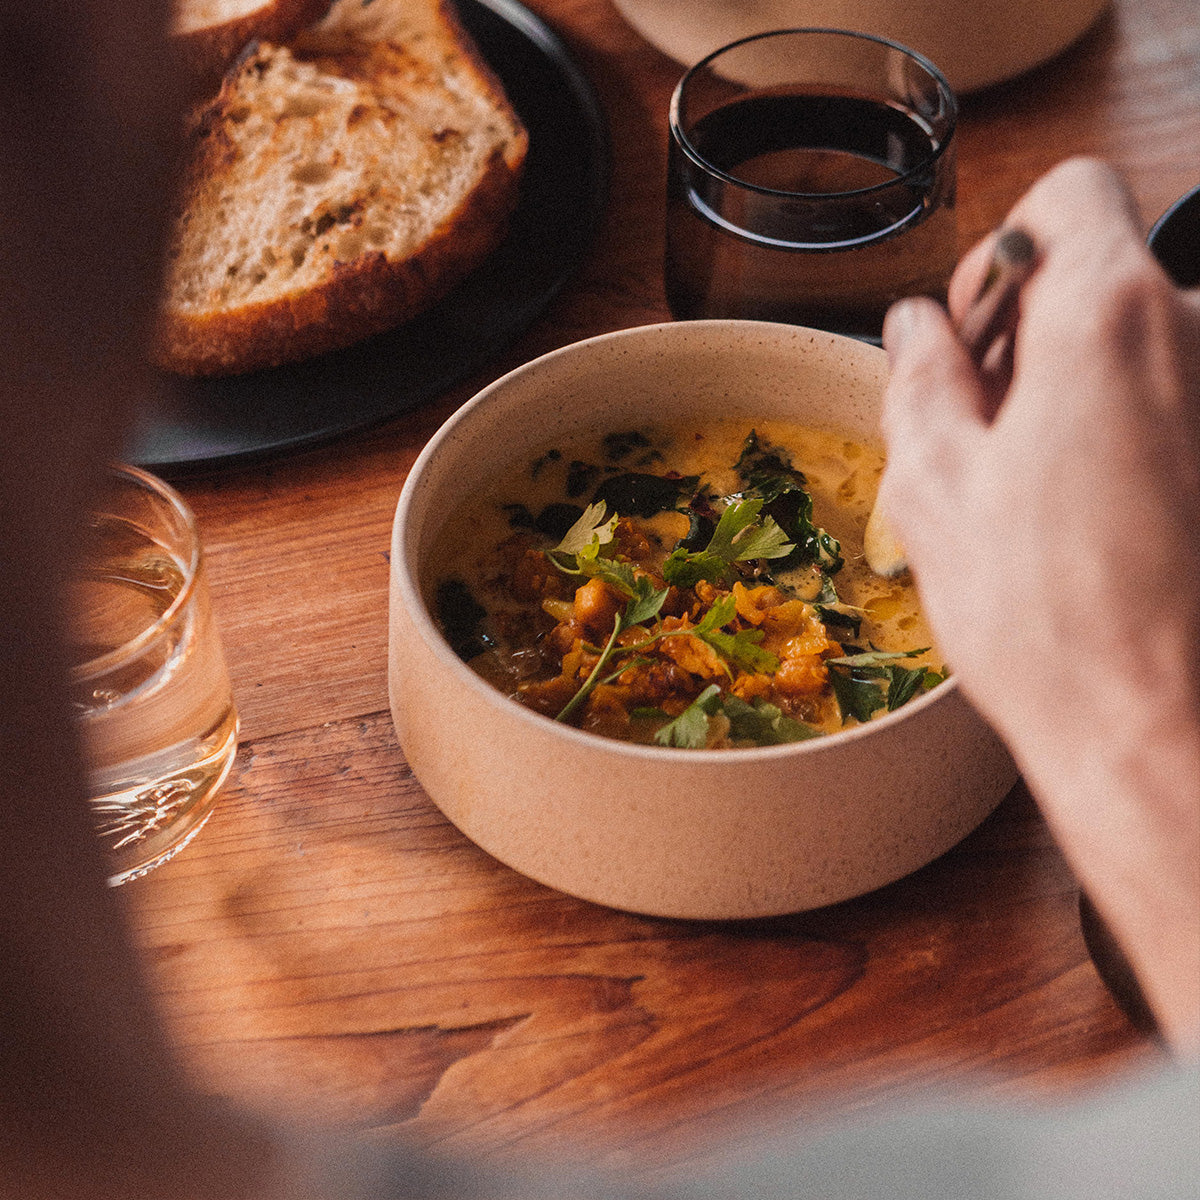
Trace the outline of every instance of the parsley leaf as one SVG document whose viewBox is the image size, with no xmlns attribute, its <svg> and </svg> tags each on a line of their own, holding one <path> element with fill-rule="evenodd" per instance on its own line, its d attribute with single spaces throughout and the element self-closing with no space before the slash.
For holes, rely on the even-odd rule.
<svg viewBox="0 0 1200 1200">
<path fill-rule="evenodd" d="M 927 671 L 921 667 L 911 669 L 893 665 L 889 670 L 890 675 L 887 699 L 887 711 L 894 711 L 918 694 L 926 684 Z"/>
<path fill-rule="evenodd" d="M 778 669 L 779 661 L 775 655 L 759 646 L 764 636 L 763 630 L 749 629 L 732 634 L 724 632 L 722 628 L 736 616 L 736 603 L 733 595 L 726 595 L 715 602 L 693 628 L 682 632 L 690 632 L 712 647 L 727 664 L 753 672 L 770 672 Z"/>
<path fill-rule="evenodd" d="M 821 736 L 818 731 L 786 715 L 775 705 L 761 701 L 750 704 L 733 695 L 722 696 L 717 685 L 712 683 L 679 716 L 658 730 L 654 739 L 661 745 L 692 749 L 707 747 L 712 718 L 722 713 L 729 722 L 729 732 L 732 742 L 761 746 L 785 744 Z"/>
<path fill-rule="evenodd" d="M 655 741 L 662 746 L 674 746 L 687 749 L 700 749 L 706 747 L 709 730 L 709 718 L 717 712 L 721 703 L 719 686 L 712 683 L 677 717 L 659 729 L 655 735 Z"/>
<path fill-rule="evenodd" d="M 632 564 L 603 557 L 599 554 L 599 547 L 594 544 L 576 556 L 577 566 L 576 573 L 589 578 L 598 578 L 629 599 L 639 595 L 639 578 L 636 574 Z"/>
<path fill-rule="evenodd" d="M 706 551 L 689 552 L 677 546 L 665 561 L 663 568 L 663 577 L 667 582 L 680 587 L 693 587 L 704 578 L 714 582 L 724 582 L 730 565 L 719 557 Z"/>
<path fill-rule="evenodd" d="M 861 652 L 850 655 L 826 659 L 827 665 L 855 668 L 872 667 L 894 660 L 917 657 L 927 652 L 930 647 L 925 647 L 907 651 L 884 651 L 874 650 L 867 652 Z"/>
<path fill-rule="evenodd" d="M 632 582 L 632 594 L 623 611 L 616 615 L 612 632 L 588 677 L 555 718 L 561 722 L 579 708 L 600 683 L 610 682 L 635 663 L 627 662 L 609 676 L 603 677 L 601 671 L 620 653 L 636 653 L 659 639 L 661 635 L 655 635 L 631 647 L 617 648 L 617 639 L 622 632 L 657 616 L 670 589 L 655 590 L 650 580 L 643 575 Z"/>
<path fill-rule="evenodd" d="M 716 629 L 703 635 L 703 640 L 715 650 L 721 658 L 731 665 L 753 673 L 770 673 L 779 668 L 779 660 L 774 654 L 758 645 L 763 636 L 762 630 L 750 629 L 731 634 Z"/>
<path fill-rule="evenodd" d="M 786 557 L 795 549 L 788 541 L 785 533 L 770 516 L 759 520 L 764 501 L 757 499 L 734 499 L 722 512 L 707 547 L 702 551 L 690 552 L 681 546 L 675 548 L 664 564 L 663 576 L 666 581 L 681 587 L 692 587 L 702 579 L 717 583 L 727 582 L 733 564 L 762 558 L 773 559 Z"/>
<path fill-rule="evenodd" d="M 556 547 L 545 552 L 548 558 L 563 573 L 602 580 L 624 596 L 641 600 L 645 599 L 645 589 L 631 564 L 607 557 L 602 552 L 614 539 L 618 516 L 615 512 L 611 518 L 605 519 L 606 506 L 601 502 L 589 506 L 569 530 Z"/>
<path fill-rule="evenodd" d="M 642 624 L 657 616 L 669 592 L 667 588 L 659 590 L 654 588 L 651 579 L 645 576 L 635 578 L 633 593 L 621 617 L 622 631 L 635 625 Z"/>
<path fill-rule="evenodd" d="M 738 500 L 729 504 L 722 513 L 708 547 L 708 552 L 716 554 L 728 562 L 749 561 L 758 558 L 784 558 L 792 549 L 783 531 L 770 516 L 757 521 L 764 503 L 760 500 Z"/>
<path fill-rule="evenodd" d="M 724 699 L 723 710 L 730 723 L 730 736 L 732 740 L 750 742 L 756 745 L 774 745 L 809 739 L 822 736 L 818 731 L 803 723 L 785 715 L 776 705 L 762 700 L 750 704 L 731 694 Z"/>
<path fill-rule="evenodd" d="M 726 594 L 715 600 L 696 625 L 687 631 L 702 636 L 713 631 L 717 631 L 724 625 L 733 620 L 736 614 L 736 602 L 733 594 Z"/>
</svg>

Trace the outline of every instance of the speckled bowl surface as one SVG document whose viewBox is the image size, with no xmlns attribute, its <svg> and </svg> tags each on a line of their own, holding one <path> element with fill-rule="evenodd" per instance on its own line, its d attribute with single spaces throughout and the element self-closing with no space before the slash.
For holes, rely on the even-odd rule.
<svg viewBox="0 0 1200 1200">
<path fill-rule="evenodd" d="M 963 93 L 1007 80 L 1048 60 L 1079 38 L 1109 4 L 1106 0 L 806 0 L 614 0 L 618 11 L 650 42 L 687 67 L 718 48 L 740 38 L 770 30 L 806 26 L 835 27 L 890 38 L 927 56 L 939 67 L 955 91 Z"/>
<path fill-rule="evenodd" d="M 562 348 L 527 364 L 490 385 L 448 420 L 423 451 L 405 485 L 395 514 L 391 558 L 389 689 L 396 731 L 418 781 L 452 822 L 497 859 L 543 883 L 595 902 L 647 914 L 688 918 L 747 918 L 799 911 L 843 900 L 895 880 L 949 849 L 984 818 L 1013 785 L 1016 771 L 1002 746 L 949 681 L 891 715 L 825 738 L 769 748 L 693 751 L 627 744 L 578 731 L 525 709 L 480 680 L 448 647 L 429 612 L 430 548 L 456 495 L 486 487 L 502 468 L 531 458 L 579 427 L 604 431 L 633 424 L 685 422 L 712 411 L 724 416 L 793 420 L 878 444 L 878 413 L 886 369 L 884 352 L 859 342 L 799 327 L 756 322 L 695 321 L 626 329 Z"/>
</svg>

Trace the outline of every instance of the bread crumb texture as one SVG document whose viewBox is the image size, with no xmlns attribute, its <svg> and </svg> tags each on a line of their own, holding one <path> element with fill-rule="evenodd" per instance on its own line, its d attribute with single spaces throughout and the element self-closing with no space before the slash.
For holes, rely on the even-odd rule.
<svg viewBox="0 0 1200 1200">
<path fill-rule="evenodd" d="M 325 19 L 285 45 L 252 44 L 226 77 L 218 97 L 194 113 L 180 208 L 169 248 L 156 356 L 165 368 L 192 374 L 229 373 L 276 365 L 345 345 L 409 319 L 438 300 L 496 246 L 514 206 L 528 138 L 496 80 L 445 3 L 428 0 L 337 0 Z"/>
</svg>

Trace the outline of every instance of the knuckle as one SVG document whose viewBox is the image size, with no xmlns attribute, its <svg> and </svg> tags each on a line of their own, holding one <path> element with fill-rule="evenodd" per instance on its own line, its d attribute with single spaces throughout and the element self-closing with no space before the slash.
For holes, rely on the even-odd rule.
<svg viewBox="0 0 1200 1200">
<path fill-rule="evenodd" d="M 1141 358 L 1150 329 L 1161 327 L 1171 306 L 1171 287 L 1147 254 L 1125 250 L 1109 260 L 1105 285 L 1089 295 L 1080 313 L 1082 344 L 1090 343 L 1116 353 Z"/>
<path fill-rule="evenodd" d="M 1050 177 L 1057 182 L 1062 182 L 1074 188 L 1102 189 L 1107 190 L 1116 183 L 1117 177 L 1113 169 L 1101 159 L 1087 155 L 1076 155 L 1065 160 L 1052 170 Z"/>
</svg>

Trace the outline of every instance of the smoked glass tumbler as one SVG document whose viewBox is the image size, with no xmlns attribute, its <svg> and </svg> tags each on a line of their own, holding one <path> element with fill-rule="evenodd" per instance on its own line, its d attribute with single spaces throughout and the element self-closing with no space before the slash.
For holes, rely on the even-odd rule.
<svg viewBox="0 0 1200 1200">
<path fill-rule="evenodd" d="M 892 41 L 859 33 L 826 29 L 794 29 L 749 37 L 715 52 L 685 73 L 671 101 L 665 275 L 667 300 L 675 318 L 741 318 L 783 321 L 878 341 L 887 307 L 901 296 L 920 293 L 943 297 L 956 260 L 955 193 L 956 98 L 939 70 L 924 57 Z"/>
</svg>

